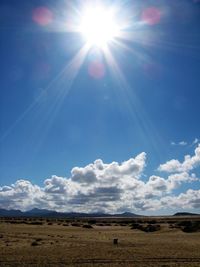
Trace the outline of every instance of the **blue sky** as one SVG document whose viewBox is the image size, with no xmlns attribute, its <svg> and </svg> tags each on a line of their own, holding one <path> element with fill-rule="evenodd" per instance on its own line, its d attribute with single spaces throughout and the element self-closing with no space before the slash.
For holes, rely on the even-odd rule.
<svg viewBox="0 0 200 267">
<path fill-rule="evenodd" d="M 2 1 L 0 5 L 0 26 L 1 36 L 0 53 L 1 57 L 0 104 L 0 207 L 28 209 L 37 206 L 61 210 L 91 211 L 96 209 L 110 212 L 127 210 L 150 214 L 171 213 L 173 207 L 178 210 L 200 211 L 199 169 L 200 159 L 198 148 L 200 133 L 199 113 L 200 63 L 200 2 L 187 0 L 161 1 L 114 1 L 100 1 L 102 5 L 120 7 L 119 17 L 129 25 L 123 30 L 128 38 L 119 37 L 116 42 L 108 42 L 108 48 L 115 62 L 111 61 L 104 49 L 91 46 L 85 57 L 77 56 L 86 43 L 81 33 L 70 29 L 77 19 L 76 9 L 81 12 L 81 1 Z M 99 168 L 94 162 L 100 158 L 104 164 Z M 27 190 L 38 195 L 37 201 L 28 194 Z M 98 200 L 92 208 L 90 203 L 96 194 Z M 171 171 L 171 160 L 176 160 L 176 167 Z M 184 155 L 190 155 L 190 161 L 184 160 Z M 154 179 L 160 186 L 151 186 Z M 162 164 L 168 164 L 163 172 Z M 112 162 L 118 163 L 113 170 Z M 59 189 L 60 199 L 56 203 Z M 167 202 L 172 204 L 163 208 Z M 190 202 L 191 195 L 196 197 Z M 180 181 L 174 184 L 174 178 Z M 139 189 L 135 190 L 133 184 Z M 17 204 L 9 198 L 16 200 Z M 78 67 L 80 60 L 82 64 Z"/>
</svg>

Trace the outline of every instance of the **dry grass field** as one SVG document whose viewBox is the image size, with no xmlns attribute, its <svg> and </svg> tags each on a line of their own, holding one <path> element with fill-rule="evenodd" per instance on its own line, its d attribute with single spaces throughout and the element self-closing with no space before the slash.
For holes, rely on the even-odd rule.
<svg viewBox="0 0 200 267">
<path fill-rule="evenodd" d="M 200 232 L 183 232 L 180 228 L 174 227 L 176 223 L 174 222 L 159 221 L 160 228 L 154 232 L 146 232 L 136 229 L 131 229 L 133 219 L 127 222 L 112 221 L 107 223 L 99 221 L 92 225 L 92 228 L 83 228 L 83 225 L 88 225 L 87 222 L 81 222 L 75 223 L 75 227 L 73 222 L 58 220 L 50 221 L 42 220 L 34 221 L 28 220 L 22 221 L 22 219 L 17 221 L 11 220 L 1 219 L 0 224 L 0 266 L 62 266 L 93 266 L 97 267 L 102 266 L 134 266 L 143 267 L 160 266 L 164 267 L 175 266 L 191 266 L 193 267 L 200 266 Z M 118 238 L 118 245 L 113 244 L 113 238 Z M 145 225 L 148 223 L 143 221 L 142 224 Z M 155 225 L 157 222 L 151 222 Z"/>
</svg>

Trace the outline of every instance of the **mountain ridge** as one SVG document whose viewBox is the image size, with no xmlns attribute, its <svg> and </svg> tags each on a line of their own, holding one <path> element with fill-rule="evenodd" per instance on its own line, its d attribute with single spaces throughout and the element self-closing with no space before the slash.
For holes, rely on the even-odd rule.
<svg viewBox="0 0 200 267">
<path fill-rule="evenodd" d="M 131 217 L 140 217 L 143 215 L 133 214 L 135 213 L 126 212 L 119 214 L 110 214 L 97 212 L 95 213 L 67 212 L 59 212 L 51 210 L 34 208 L 28 211 L 14 210 L 12 210 L 0 209 L 0 217 L 55 217 L 53 218 L 60 217 L 78 218 L 83 217 L 120 217 L 124 218 Z"/>
</svg>

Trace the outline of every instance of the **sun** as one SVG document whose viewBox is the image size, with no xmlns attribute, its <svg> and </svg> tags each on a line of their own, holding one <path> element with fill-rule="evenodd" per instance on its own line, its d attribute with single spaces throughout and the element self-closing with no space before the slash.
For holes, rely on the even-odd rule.
<svg viewBox="0 0 200 267">
<path fill-rule="evenodd" d="M 92 46 L 96 46 L 102 48 L 112 41 L 118 36 L 119 36 L 120 30 L 119 24 L 117 22 L 114 11 L 111 9 L 101 6 L 94 6 L 92 7 L 87 7 L 83 12 L 81 17 L 80 22 L 79 30 L 90 47 Z"/>
</svg>

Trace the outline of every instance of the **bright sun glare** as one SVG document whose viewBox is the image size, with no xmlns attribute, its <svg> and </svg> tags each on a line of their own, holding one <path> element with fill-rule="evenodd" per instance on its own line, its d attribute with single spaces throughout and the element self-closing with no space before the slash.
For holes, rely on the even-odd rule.
<svg viewBox="0 0 200 267">
<path fill-rule="evenodd" d="M 85 10 L 81 18 L 79 30 L 81 32 L 89 46 L 97 46 L 101 48 L 102 48 L 117 37 L 119 34 L 120 28 L 118 24 L 114 15 L 115 15 L 113 11 L 107 8 L 99 6 L 95 7 L 90 7 Z"/>
</svg>

